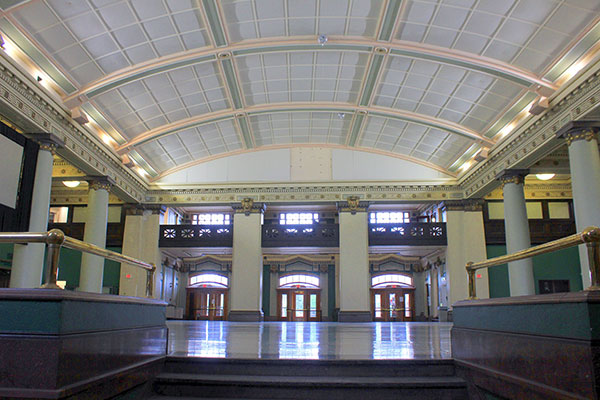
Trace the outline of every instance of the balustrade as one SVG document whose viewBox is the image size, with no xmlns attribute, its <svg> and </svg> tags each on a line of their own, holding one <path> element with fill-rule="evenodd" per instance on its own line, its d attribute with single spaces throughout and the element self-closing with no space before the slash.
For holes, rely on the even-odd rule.
<svg viewBox="0 0 600 400">
<path fill-rule="evenodd" d="M 159 247 L 231 247 L 233 243 L 233 225 L 161 225 L 160 230 Z"/>
<path fill-rule="evenodd" d="M 373 246 L 390 245 L 447 245 L 446 228 L 446 223 L 379 223 L 377 224 L 369 224 L 369 245 Z"/>
</svg>

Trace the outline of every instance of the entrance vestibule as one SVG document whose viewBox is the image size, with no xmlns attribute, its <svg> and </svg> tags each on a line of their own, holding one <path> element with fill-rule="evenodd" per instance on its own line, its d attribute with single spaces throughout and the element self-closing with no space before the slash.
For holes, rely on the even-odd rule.
<svg viewBox="0 0 600 400">
<path fill-rule="evenodd" d="M 228 307 L 228 277 L 216 274 L 204 273 L 190 278 L 190 286 L 186 287 L 187 296 L 186 305 L 187 314 L 185 318 L 193 320 L 226 320 Z"/>
<path fill-rule="evenodd" d="M 278 320 L 287 321 L 321 321 L 322 317 L 321 302 L 321 290 L 319 287 L 319 278 L 315 276 L 309 275 L 293 274 L 295 275 L 287 275 L 280 278 L 280 284 L 277 290 L 277 314 Z"/>
<path fill-rule="evenodd" d="M 372 277 L 371 300 L 371 308 L 374 321 L 403 321 L 401 322 L 413 321 L 415 305 L 414 304 L 414 297 L 415 288 L 412 284 L 412 277 L 401 274 L 383 274 Z"/>
</svg>

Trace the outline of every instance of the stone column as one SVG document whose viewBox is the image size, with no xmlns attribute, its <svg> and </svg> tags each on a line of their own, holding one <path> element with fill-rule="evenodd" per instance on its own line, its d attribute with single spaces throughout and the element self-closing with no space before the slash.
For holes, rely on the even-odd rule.
<svg viewBox="0 0 600 400">
<path fill-rule="evenodd" d="M 369 294 L 370 282 L 368 248 L 368 203 L 359 201 L 358 197 L 351 196 L 344 202 L 338 203 L 339 221 L 339 228 L 340 268 L 339 272 L 340 290 L 340 309 L 338 317 L 338 322 L 364 322 L 372 320 Z"/>
<path fill-rule="evenodd" d="M 29 226 L 29 232 L 47 232 L 53 164 L 53 155 L 57 149 L 65 144 L 53 134 L 45 133 L 28 135 L 27 136 L 38 142 L 40 146 L 36 166 L 30 213 Z M 45 244 L 37 244 L 32 243 L 25 245 L 15 245 L 14 249 L 10 280 L 10 288 L 35 288 L 41 285 L 44 264 Z"/>
<path fill-rule="evenodd" d="M 247 198 L 240 203 L 233 204 L 234 213 L 233 228 L 232 271 L 231 278 L 229 321 L 262 321 L 264 317 L 262 310 L 262 277 L 263 273 L 261 233 L 261 217 L 265 210 L 265 205 L 261 203 L 254 203 L 253 199 Z"/>
<path fill-rule="evenodd" d="M 468 280 L 466 270 L 466 263 L 470 261 L 477 262 L 487 259 L 484 227 L 482 209 L 484 201 L 477 199 L 459 201 L 449 201 L 445 202 L 447 213 L 447 239 L 446 262 L 446 278 L 449 289 L 448 304 L 450 308 L 456 301 L 468 299 Z M 487 269 L 477 270 L 476 287 L 478 298 L 489 298 L 489 285 Z"/>
<path fill-rule="evenodd" d="M 569 159 L 576 227 L 579 233 L 588 226 L 600 226 L 600 158 L 597 135 L 600 126 L 600 122 L 582 122 L 570 124 L 558 133 L 567 140 Z M 588 256 L 585 245 L 579 245 L 579 251 L 582 281 L 584 290 L 591 285 L 591 280 Z"/>
<path fill-rule="evenodd" d="M 104 176 L 86 178 L 89 185 L 87 212 L 83 241 L 100 247 L 104 248 L 106 244 L 106 236 L 108 216 L 108 202 L 110 190 L 114 182 L 111 178 Z M 84 252 L 82 256 L 79 287 L 79 291 L 98 293 L 102 293 L 102 287 L 104 264 L 104 258 Z"/>
<path fill-rule="evenodd" d="M 498 177 L 503 184 L 504 211 L 505 229 L 505 237 L 507 254 L 511 254 L 527 248 L 531 247 L 530 234 L 523 186 L 525 176 L 530 172 L 527 170 L 505 170 Z M 535 295 L 535 282 L 533 272 L 533 263 L 531 258 L 529 258 L 508 263 L 509 279 L 510 292 L 511 296 Z"/>
<path fill-rule="evenodd" d="M 131 256 L 140 260 L 155 264 L 159 268 L 161 264 L 161 256 L 159 248 L 160 218 L 161 206 L 126 205 L 124 208 L 126 214 L 124 232 L 122 254 Z M 147 271 L 129 264 L 121 263 L 119 294 L 121 295 L 139 297 L 146 297 Z M 156 282 L 152 282 L 154 290 L 153 295 L 154 298 L 159 298 L 160 294 L 160 288 L 157 288 Z"/>
</svg>

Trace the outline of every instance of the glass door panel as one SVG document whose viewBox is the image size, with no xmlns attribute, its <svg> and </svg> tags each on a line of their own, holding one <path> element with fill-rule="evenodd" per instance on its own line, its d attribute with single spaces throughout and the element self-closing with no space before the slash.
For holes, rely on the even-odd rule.
<svg viewBox="0 0 600 400">
<path fill-rule="evenodd" d="M 282 293 L 284 294 L 281 294 L 281 311 L 280 309 L 281 314 L 280 318 L 287 318 L 288 316 L 287 307 L 288 309 L 288 296 L 286 293 Z"/>
<path fill-rule="evenodd" d="M 404 310 L 405 310 L 404 314 L 405 318 L 410 318 L 412 317 L 411 313 L 411 309 L 410 305 L 411 303 L 410 299 L 411 295 L 409 293 L 405 293 L 404 296 Z"/>
<path fill-rule="evenodd" d="M 390 293 L 388 294 L 389 304 L 389 317 L 392 318 L 396 318 L 397 314 L 396 295 L 396 293 Z"/>
<path fill-rule="evenodd" d="M 304 318 L 304 295 L 303 293 L 301 294 L 295 294 L 295 317 L 298 318 Z"/>
<path fill-rule="evenodd" d="M 317 295 L 315 294 L 310 294 L 310 318 L 316 318 L 317 316 Z"/>
<path fill-rule="evenodd" d="M 374 316 L 377 320 L 377 318 L 382 318 L 381 301 L 381 294 L 378 293 L 374 295 Z"/>
</svg>

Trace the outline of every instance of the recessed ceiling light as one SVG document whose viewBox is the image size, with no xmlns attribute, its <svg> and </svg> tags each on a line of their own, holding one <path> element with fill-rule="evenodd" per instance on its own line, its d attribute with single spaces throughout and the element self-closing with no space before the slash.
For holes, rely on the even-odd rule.
<svg viewBox="0 0 600 400">
<path fill-rule="evenodd" d="M 62 181 L 62 183 L 66 186 L 70 188 L 74 188 L 80 185 L 81 182 L 79 181 Z"/>
<path fill-rule="evenodd" d="M 536 178 L 540 180 L 544 181 L 552 179 L 555 175 L 554 173 L 547 173 L 543 174 L 536 174 Z"/>
</svg>

